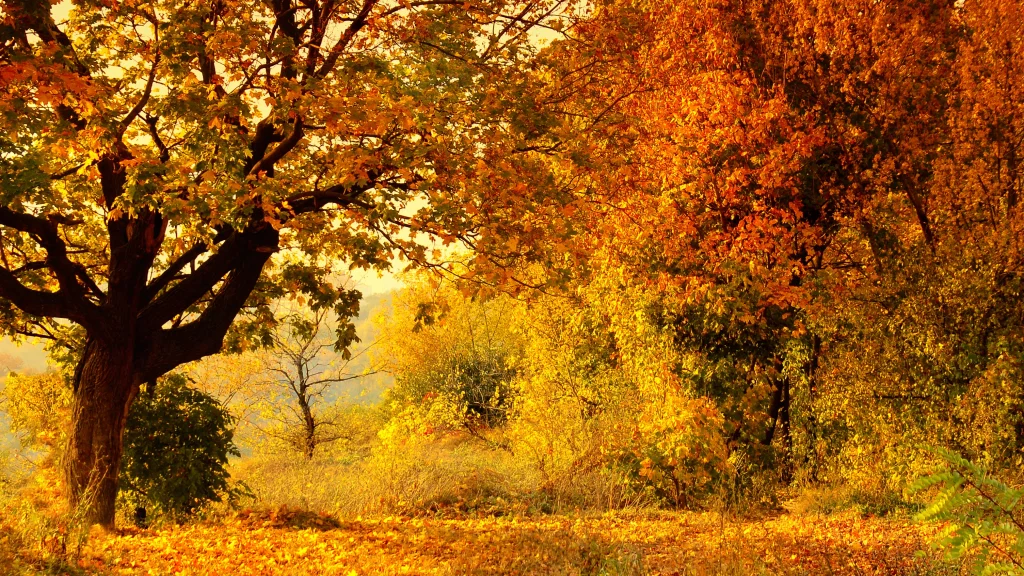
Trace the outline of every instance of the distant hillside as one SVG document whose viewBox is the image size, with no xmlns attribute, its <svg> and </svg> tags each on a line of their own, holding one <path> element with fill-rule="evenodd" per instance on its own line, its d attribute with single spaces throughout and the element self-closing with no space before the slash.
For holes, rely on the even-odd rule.
<svg viewBox="0 0 1024 576">
<path fill-rule="evenodd" d="M 46 371 L 47 367 L 47 355 L 41 343 L 26 342 L 19 345 L 5 337 L 0 339 L 0 375 L 5 375 L 9 371 L 34 373 Z"/>
<path fill-rule="evenodd" d="M 348 371 L 353 374 L 367 370 L 375 357 L 373 347 L 379 335 L 379 330 L 374 320 L 381 312 L 390 308 L 393 292 L 365 295 L 360 304 L 360 312 L 354 323 L 360 342 L 354 346 L 353 352 L 358 355 L 351 363 Z M 338 386 L 325 398 L 330 401 L 345 397 L 365 403 L 374 403 L 379 400 L 382 392 L 392 385 L 393 378 L 386 374 L 375 374 L 345 385 Z"/>
</svg>

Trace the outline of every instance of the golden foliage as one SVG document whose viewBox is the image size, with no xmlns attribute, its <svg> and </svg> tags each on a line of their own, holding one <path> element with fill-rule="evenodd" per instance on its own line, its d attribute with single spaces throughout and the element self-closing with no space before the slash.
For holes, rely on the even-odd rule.
<svg viewBox="0 0 1024 576">
<path fill-rule="evenodd" d="M 127 530 L 119 534 L 92 539 L 79 564 L 91 572 L 111 574 L 325 574 L 725 574 L 792 574 L 883 575 L 919 574 L 942 568 L 929 552 L 917 556 L 929 531 L 899 521 L 855 518 L 785 517 L 763 520 L 734 521 L 712 514 L 611 514 L 589 517 L 557 516 L 437 520 L 401 517 L 336 521 L 331 518 L 281 509 L 273 512 L 245 512 L 219 522 L 157 530 Z"/>
</svg>

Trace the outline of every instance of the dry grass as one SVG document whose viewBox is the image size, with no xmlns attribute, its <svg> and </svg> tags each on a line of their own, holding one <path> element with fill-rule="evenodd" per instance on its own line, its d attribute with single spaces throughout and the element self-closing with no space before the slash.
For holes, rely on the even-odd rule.
<svg viewBox="0 0 1024 576">
<path fill-rule="evenodd" d="M 40 573 L 69 574 L 79 573 L 77 566 L 90 537 L 99 528 L 91 529 L 85 517 L 93 490 L 87 490 L 77 507 L 72 508 L 67 505 L 67 500 L 57 473 L 50 467 L 38 471 L 34 477 L 24 479 L 18 483 L 0 482 L 0 572 L 3 576 Z"/>
<path fill-rule="evenodd" d="M 375 449 L 371 454 L 357 457 L 325 457 L 307 461 L 288 455 L 244 459 L 232 468 L 232 477 L 245 483 L 255 497 L 253 506 L 265 508 L 286 507 L 343 516 L 401 514 L 419 516 L 447 516 L 474 513 L 489 515 L 566 512 L 613 509 L 643 503 L 606 470 L 581 470 L 576 474 L 551 482 L 527 462 L 503 450 L 486 448 L 471 439 L 449 438 L 442 441 L 408 445 L 398 449 Z"/>
<path fill-rule="evenodd" d="M 503 453 L 483 450 L 466 445 L 448 446 L 425 446 L 404 454 L 377 455 L 353 461 L 334 459 L 297 460 L 292 456 L 252 459 L 242 462 L 232 470 L 232 476 L 245 483 L 255 495 L 255 506 L 274 508 L 281 506 L 337 515 L 427 513 L 453 508 L 482 507 L 511 507 L 509 502 L 527 488 L 537 484 L 529 471 L 517 465 Z"/>
</svg>

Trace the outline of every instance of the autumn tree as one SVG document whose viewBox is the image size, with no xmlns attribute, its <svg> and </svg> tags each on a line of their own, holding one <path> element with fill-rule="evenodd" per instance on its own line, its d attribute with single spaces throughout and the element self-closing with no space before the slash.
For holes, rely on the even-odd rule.
<svg viewBox="0 0 1024 576">
<path fill-rule="evenodd" d="M 616 260 L 630 267 L 639 282 L 664 281 L 662 317 L 682 348 L 702 357 L 707 378 L 697 384 L 729 413 L 732 441 L 741 445 L 775 445 L 784 481 L 791 478 L 795 418 L 813 434 L 812 403 L 794 407 L 794 397 L 813 400 L 815 355 L 821 352 L 820 314 L 835 305 L 832 291 L 856 282 L 874 265 L 861 247 L 880 233 L 869 215 L 875 199 L 884 195 L 903 217 L 904 233 L 931 243 L 934 232 L 924 207 L 929 155 L 941 143 L 942 99 L 949 56 L 940 48 L 956 35 L 953 7 L 943 3 L 841 3 L 796 1 L 779 3 L 714 2 L 708 5 L 658 6 L 636 3 L 659 41 L 636 45 L 635 57 L 644 63 L 646 91 L 622 106 L 623 119 L 641 128 L 632 150 L 637 161 L 622 170 L 646 194 L 621 216 L 610 212 L 618 234 L 643 236 L 634 246 L 616 251 Z M 642 223 L 661 217 L 674 225 L 643 233 L 627 216 Z M 804 366 L 793 366 L 796 350 L 812 350 Z"/>
<path fill-rule="evenodd" d="M 535 132 L 529 88 L 533 76 L 520 73 L 535 52 L 532 30 L 568 8 L 563 1 L 275 1 L 220 0 L 195 4 L 167 1 L 120 3 L 81 1 L 55 6 L 35 0 L 6 0 L 0 36 L 0 117 L 0 324 L 7 335 L 44 337 L 68 344 L 77 354 L 72 423 L 66 454 L 66 475 L 72 504 L 96 481 L 91 520 L 112 526 L 125 416 L 142 383 L 229 346 L 269 342 L 269 300 L 287 293 L 304 295 L 315 309 L 347 306 L 347 291 L 330 283 L 315 259 L 275 257 L 282 252 L 343 259 L 358 267 L 386 267 L 396 250 L 413 259 L 425 255 L 418 236 L 425 232 L 451 239 L 469 231 L 466 206 L 478 209 L 487 198 L 471 170 L 479 156 L 512 154 L 516 140 Z"/>
<path fill-rule="evenodd" d="M 511 287 L 507 261 L 544 261 L 546 287 L 585 285 L 606 274 L 619 279 L 621 293 L 636 291 L 653 297 L 643 313 L 671 335 L 684 361 L 675 369 L 692 395 L 713 397 L 724 415 L 730 450 L 743 450 L 787 483 L 802 464 L 812 480 L 827 411 L 833 430 L 848 430 L 849 419 L 834 419 L 836 406 L 872 406 L 883 420 L 900 413 L 907 427 L 918 427 L 922 415 L 946 414 L 960 422 L 945 438 L 971 436 L 969 423 L 989 416 L 959 407 L 971 393 L 984 394 L 995 404 L 1020 367 L 1020 256 L 1019 163 L 1021 120 L 1019 3 L 1000 0 L 899 2 L 821 1 L 668 3 L 645 0 L 599 2 L 590 17 L 573 28 L 573 41 L 555 44 L 543 60 L 557 78 L 542 94 L 558 121 L 548 155 L 524 181 L 550 181 L 561 194 L 531 195 L 515 222 L 512 246 L 483 246 L 489 256 L 477 260 L 479 272 Z M 989 419 L 1007 434 L 1016 415 Z M 547 233 L 543 249 L 522 239 Z M 822 397 L 841 389 L 844 399 Z"/>
<path fill-rule="evenodd" d="M 908 447 L 923 444 L 942 446 L 1016 483 L 1024 456 L 1024 401 L 1019 384 L 1024 373 L 1024 304 L 1019 296 L 1024 285 L 1024 270 L 1020 242 L 1024 218 L 1019 199 L 1023 189 L 1019 161 L 1024 143 L 1024 92 L 1020 87 L 1024 66 L 1020 48 L 1022 11 L 1021 3 L 990 0 L 959 3 L 952 17 L 958 33 L 949 44 L 949 75 L 938 85 L 944 94 L 942 140 L 930 153 L 925 206 L 934 241 L 927 242 L 906 233 L 907 211 L 894 210 L 890 198 L 874 198 L 869 221 L 876 232 L 869 261 L 877 263 L 868 282 L 861 283 L 839 309 L 840 340 L 832 344 L 822 381 L 828 393 L 841 400 L 829 406 L 829 416 L 839 427 L 856 430 L 859 441 L 840 453 L 861 470 L 889 469 L 902 472 L 909 468 Z M 934 454 L 917 454 L 918 459 L 934 458 Z"/>
<path fill-rule="evenodd" d="M 334 347 L 339 337 L 332 337 L 330 327 L 336 323 L 326 308 L 306 314 L 296 312 L 286 315 L 284 323 L 272 334 L 273 346 L 265 354 L 265 376 L 275 384 L 282 399 L 270 419 L 280 424 L 280 430 L 269 432 L 297 450 L 308 460 L 313 458 L 317 448 L 348 438 L 341 415 L 330 411 L 329 403 L 338 392 L 338 386 L 359 381 L 378 372 L 372 366 L 360 371 L 354 370 L 355 360 L 368 353 L 365 347 L 355 352 L 347 348 L 339 350 Z M 349 324 L 341 322 L 340 329 L 351 331 L 355 329 Z M 351 339 L 352 335 L 340 335 L 345 339 Z"/>
<path fill-rule="evenodd" d="M 21 363 L 20 359 L 10 355 L 0 353 L 0 373 L 5 375 L 20 368 L 22 363 Z"/>
</svg>

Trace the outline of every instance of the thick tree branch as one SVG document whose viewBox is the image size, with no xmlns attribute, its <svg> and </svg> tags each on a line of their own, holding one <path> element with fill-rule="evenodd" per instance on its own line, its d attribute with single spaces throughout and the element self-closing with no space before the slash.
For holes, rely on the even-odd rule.
<svg viewBox="0 0 1024 576">
<path fill-rule="evenodd" d="M 85 269 L 68 258 L 66 245 L 59 236 L 57 227 L 58 217 L 47 219 L 15 211 L 5 207 L 0 207 L 0 226 L 6 226 L 27 234 L 34 238 L 46 252 L 45 265 L 54 273 L 59 285 L 59 296 L 71 310 L 71 314 L 82 320 L 83 326 L 96 327 L 95 321 L 99 316 L 99 309 L 86 298 L 83 287 L 78 280 L 84 277 L 86 286 L 95 291 L 99 290 L 95 283 L 88 276 Z M 16 277 L 10 270 L 5 270 L 12 280 Z M 66 313 L 61 317 L 70 318 Z"/>
<path fill-rule="evenodd" d="M 169 284 L 185 267 L 194 262 L 203 254 L 207 252 L 208 248 L 206 242 L 198 242 L 173 262 L 156 278 L 147 285 L 143 295 L 143 303 L 147 304 Z M 213 240 L 213 245 L 219 244 L 226 240 L 233 232 L 231 228 L 225 226 L 219 230 Z"/>
<path fill-rule="evenodd" d="M 274 124 L 267 118 L 258 123 L 249 146 L 250 152 L 250 156 L 245 166 L 244 172 L 247 174 L 252 173 L 253 168 L 263 159 L 270 145 L 281 141 L 283 137 L 275 128 Z M 273 175 L 269 170 L 267 175 Z"/>
<path fill-rule="evenodd" d="M 43 270 L 48 268 L 48 267 L 45 261 L 32 261 L 9 271 L 16 276 L 24 272 L 28 271 Z"/>
<path fill-rule="evenodd" d="M 265 264 L 277 246 L 279 233 L 267 224 L 258 231 L 234 237 L 243 239 L 245 243 L 234 263 L 234 267 L 213 299 L 197 320 L 175 328 L 157 330 L 142 357 L 142 363 L 138 368 L 144 379 L 156 378 L 181 364 L 195 360 L 220 351 L 224 338 L 238 313 L 242 308 L 260 278 Z"/>
<path fill-rule="evenodd" d="M 144 119 L 147 125 L 150 136 L 154 144 L 158 149 L 160 153 L 159 159 L 163 163 L 167 163 L 170 159 L 170 153 L 168 148 L 160 136 L 157 127 L 158 117 L 147 115 Z"/>
<path fill-rule="evenodd" d="M 326 206 L 333 204 L 343 207 L 358 203 L 359 196 L 376 185 L 380 172 L 376 171 L 371 173 L 367 182 L 361 185 L 335 185 L 322 190 L 317 190 L 295 194 L 287 199 L 287 208 L 295 214 L 299 214 L 319 211 Z"/>
<path fill-rule="evenodd" d="M 28 288 L 21 284 L 13 273 L 4 268 L 0 268 L 0 298 L 8 300 L 23 312 L 34 316 L 60 318 L 71 320 L 83 325 L 87 325 L 93 320 L 71 305 L 66 297 L 62 294 L 35 290 Z"/>
<path fill-rule="evenodd" d="M 274 165 L 298 144 L 304 134 L 302 121 L 300 118 L 296 118 L 293 125 L 293 129 L 290 134 L 279 143 L 275 148 L 260 159 L 248 172 L 248 174 L 258 174 L 262 172 L 270 173 L 273 169 Z"/>
<path fill-rule="evenodd" d="M 141 311 L 138 325 L 141 332 L 154 331 L 184 312 L 225 278 L 235 273 L 254 253 L 262 255 L 270 254 L 277 250 L 277 234 L 266 233 L 268 226 L 260 222 L 258 230 L 239 233 L 227 233 L 227 237 L 220 249 L 204 262 L 192 273 L 159 296 Z"/>
</svg>

